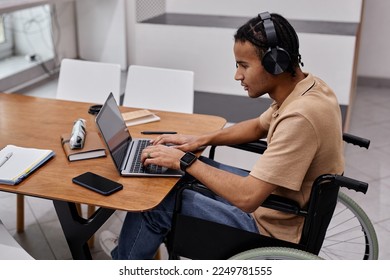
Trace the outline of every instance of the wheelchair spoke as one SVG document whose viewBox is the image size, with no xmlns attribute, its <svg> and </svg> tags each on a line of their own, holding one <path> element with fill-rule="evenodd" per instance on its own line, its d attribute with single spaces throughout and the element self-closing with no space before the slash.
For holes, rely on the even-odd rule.
<svg viewBox="0 0 390 280">
<path fill-rule="evenodd" d="M 343 193 L 339 193 L 339 199 L 332 219 L 327 231 L 325 239 L 321 250 L 319 256 L 328 259 L 376 259 L 378 251 L 376 235 L 371 223 L 364 212 L 353 200 Z"/>
</svg>

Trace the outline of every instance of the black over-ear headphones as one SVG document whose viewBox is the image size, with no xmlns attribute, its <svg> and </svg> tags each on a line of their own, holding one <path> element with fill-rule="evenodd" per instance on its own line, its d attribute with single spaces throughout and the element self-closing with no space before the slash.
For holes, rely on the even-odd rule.
<svg viewBox="0 0 390 280">
<path fill-rule="evenodd" d="M 262 60 L 262 64 L 266 71 L 274 75 L 282 74 L 287 69 L 291 62 L 290 56 L 288 52 L 284 49 L 279 47 L 275 28 L 269 12 L 263 12 L 258 15 L 263 22 L 264 28 L 268 43 L 269 48 L 263 56 Z"/>
</svg>

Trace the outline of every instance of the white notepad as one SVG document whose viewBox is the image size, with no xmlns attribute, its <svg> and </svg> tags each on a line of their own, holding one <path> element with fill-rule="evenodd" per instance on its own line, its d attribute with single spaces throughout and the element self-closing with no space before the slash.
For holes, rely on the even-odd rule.
<svg viewBox="0 0 390 280">
<path fill-rule="evenodd" d="M 0 162 L 4 162 L 0 167 L 0 184 L 14 185 L 19 183 L 26 177 L 56 154 L 51 150 L 30 148 L 20 147 L 12 145 L 8 145 L 0 151 Z M 5 161 L 4 160 L 9 154 L 13 154 Z"/>
</svg>

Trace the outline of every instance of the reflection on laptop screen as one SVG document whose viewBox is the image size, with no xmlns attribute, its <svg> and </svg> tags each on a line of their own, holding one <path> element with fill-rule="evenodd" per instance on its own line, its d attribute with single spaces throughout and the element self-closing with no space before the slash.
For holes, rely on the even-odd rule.
<svg viewBox="0 0 390 280">
<path fill-rule="evenodd" d="M 116 151 L 120 146 L 128 142 L 131 138 L 126 125 L 119 110 L 118 106 L 112 94 L 108 98 L 96 118 L 96 121 L 109 149 L 112 153 Z"/>
</svg>

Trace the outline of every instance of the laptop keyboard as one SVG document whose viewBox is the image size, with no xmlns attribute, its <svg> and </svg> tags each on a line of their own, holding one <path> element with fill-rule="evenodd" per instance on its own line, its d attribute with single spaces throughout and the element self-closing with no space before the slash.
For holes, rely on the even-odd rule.
<svg viewBox="0 0 390 280">
<path fill-rule="evenodd" d="M 141 160 L 141 156 L 143 149 L 149 145 L 150 145 L 150 141 L 148 140 L 139 140 L 135 154 L 132 164 L 130 168 L 130 172 L 137 173 L 149 173 L 160 174 L 164 171 L 163 170 L 161 166 L 154 165 L 150 165 L 146 167 L 142 164 Z"/>
</svg>

